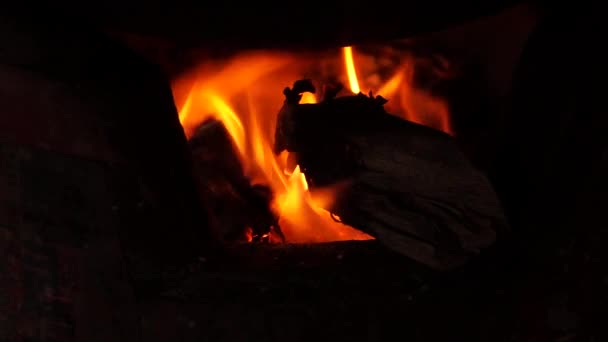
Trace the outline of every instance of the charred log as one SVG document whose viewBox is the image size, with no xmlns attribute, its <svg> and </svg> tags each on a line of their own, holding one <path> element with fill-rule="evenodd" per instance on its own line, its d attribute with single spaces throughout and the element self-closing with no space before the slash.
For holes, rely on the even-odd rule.
<svg viewBox="0 0 608 342">
<path fill-rule="evenodd" d="M 281 238 L 283 237 L 278 224 L 278 219 L 270 208 L 272 193 L 270 189 L 261 185 L 252 185 L 249 179 L 244 175 L 244 171 L 229 135 L 222 123 L 218 121 L 212 120 L 201 125 L 189 142 L 193 157 L 195 178 L 199 192 L 214 224 L 212 228 L 215 234 L 220 240 L 233 241 L 257 241 L 268 240 L 271 231 Z"/>
<path fill-rule="evenodd" d="M 396 117 L 386 112 L 382 105 L 387 101 L 380 97 L 360 95 L 336 98 L 327 98 L 319 104 L 298 104 L 292 92 L 300 92 L 301 86 L 296 84 L 293 89 L 286 89 L 286 102 L 280 112 L 275 137 L 275 153 L 284 150 L 297 153 L 297 161 L 306 176 L 311 189 L 347 180 L 350 184 L 329 210 L 340 218 L 342 222 L 362 230 L 375 237 L 389 248 L 434 268 L 444 269 L 458 266 L 494 243 L 498 233 L 504 231 L 507 225 L 501 206 L 488 179 L 471 165 L 454 141 L 449 135 Z"/>
</svg>

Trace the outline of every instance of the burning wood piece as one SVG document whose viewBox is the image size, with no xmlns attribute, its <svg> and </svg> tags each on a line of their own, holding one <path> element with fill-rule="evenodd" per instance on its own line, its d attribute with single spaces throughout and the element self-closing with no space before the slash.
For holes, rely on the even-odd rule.
<svg viewBox="0 0 608 342">
<path fill-rule="evenodd" d="M 268 242 L 272 236 L 284 240 L 276 216 L 271 210 L 272 192 L 268 187 L 260 185 L 252 185 L 249 180 L 244 174 L 242 166 L 233 146 L 231 138 L 223 125 L 220 121 L 211 120 L 201 125 L 189 142 L 193 157 L 195 176 L 201 197 L 212 217 L 215 232 L 221 240 L 231 241 Z"/>
<path fill-rule="evenodd" d="M 436 269 L 447 269 L 462 265 L 468 259 L 494 243 L 498 233 L 503 232 L 507 226 L 502 208 L 487 178 L 472 166 L 449 135 L 390 115 L 383 108 L 385 98 L 361 95 L 327 99 L 319 104 L 299 104 L 292 101 L 295 97 L 290 94 L 279 114 L 276 130 L 275 153 L 285 150 L 297 153 L 297 161 L 305 175 L 311 189 L 347 180 L 349 185 L 328 210 L 339 217 L 342 222 L 366 232 L 391 249 Z M 285 94 L 299 90 L 287 88 Z"/>
</svg>

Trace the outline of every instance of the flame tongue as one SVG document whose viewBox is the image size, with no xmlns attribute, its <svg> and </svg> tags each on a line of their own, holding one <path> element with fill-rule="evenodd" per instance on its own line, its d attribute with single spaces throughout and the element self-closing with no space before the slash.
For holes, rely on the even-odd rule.
<svg viewBox="0 0 608 342">
<path fill-rule="evenodd" d="M 354 62 L 352 47 L 348 46 L 343 48 L 344 59 L 348 78 L 351 91 L 355 94 L 358 94 L 360 91 L 360 89 Z"/>
</svg>

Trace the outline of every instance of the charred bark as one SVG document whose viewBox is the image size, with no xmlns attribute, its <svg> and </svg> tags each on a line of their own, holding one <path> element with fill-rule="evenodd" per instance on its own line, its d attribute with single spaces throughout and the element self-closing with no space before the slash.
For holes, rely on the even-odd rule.
<svg viewBox="0 0 608 342">
<path fill-rule="evenodd" d="M 311 189 L 348 180 L 349 185 L 329 210 L 340 218 L 342 222 L 362 230 L 374 236 L 389 248 L 434 268 L 445 269 L 461 265 L 469 258 L 494 243 L 498 232 L 504 231 L 507 225 L 501 206 L 487 178 L 473 167 L 449 135 L 390 115 L 383 108 L 384 98 L 362 95 L 326 99 L 318 104 L 298 104 L 298 94 L 306 90 L 299 84 L 295 84 L 293 89 L 286 89 L 285 93 L 287 100 L 280 112 L 275 139 L 275 153 L 284 150 L 297 153 L 297 161 L 306 176 Z"/>
</svg>

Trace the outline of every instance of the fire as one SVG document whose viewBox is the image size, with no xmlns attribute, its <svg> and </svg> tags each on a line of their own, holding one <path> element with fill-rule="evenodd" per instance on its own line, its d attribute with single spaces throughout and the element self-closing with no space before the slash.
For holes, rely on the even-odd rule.
<svg viewBox="0 0 608 342">
<path fill-rule="evenodd" d="M 353 228 L 339 223 L 332 217 L 330 213 L 320 208 L 322 204 L 331 202 L 333 199 L 330 193 L 325 194 L 326 198 L 322 196 L 313 198 L 308 190 L 308 186 L 304 174 L 300 172 L 299 165 L 288 178 L 288 191 L 283 194 L 278 200 L 279 210 L 281 217 L 279 224 L 283 227 L 288 227 L 289 235 L 288 240 L 292 242 L 317 242 L 347 240 L 361 240 L 372 239 L 368 235 Z"/>
<path fill-rule="evenodd" d="M 387 105 L 388 110 L 394 112 L 399 112 L 404 119 L 440 130 L 449 134 L 453 134 L 450 119 L 450 115 L 448 103 L 444 99 L 433 96 L 426 91 L 417 88 L 414 84 L 414 71 L 415 65 L 412 60 L 407 60 L 383 86 L 378 90 L 378 94 L 386 98 L 391 100 Z"/>
<path fill-rule="evenodd" d="M 213 118 L 222 121 L 233 140 L 243 165 L 244 171 L 253 184 L 269 185 L 275 195 L 272 207 L 280 216 L 279 224 L 288 242 L 313 242 L 374 239 L 369 235 L 336 221 L 324 208 L 333 203 L 337 188 L 316 190 L 314 196 L 309 192 L 305 177 L 298 167 L 289 172 L 286 151 L 278 156 L 273 153 L 272 148 L 277 113 L 283 102 L 282 89 L 319 67 L 312 59 L 281 53 L 258 52 L 244 54 L 222 63 L 207 63 L 185 77 L 173 83 L 173 92 L 177 102 L 181 99 L 179 118 L 187 137 L 191 137 L 197 127 L 206 120 Z M 375 92 L 389 99 L 398 99 L 406 118 L 423 124 L 426 117 L 418 114 L 431 110 L 438 125 L 433 127 L 450 132 L 447 105 L 415 89 L 407 83 L 409 70 L 407 65 L 395 72 L 394 76 Z M 346 69 L 346 77 L 353 94 L 361 91 L 352 47 L 344 47 L 342 62 L 336 61 Z M 300 103 L 316 103 L 317 99 L 314 94 L 304 93 Z"/>
<path fill-rule="evenodd" d="M 351 91 L 356 94 L 360 93 L 360 89 L 357 75 L 353 56 L 352 47 L 348 46 L 343 48 L 344 59 L 348 78 Z"/>
<path fill-rule="evenodd" d="M 300 103 L 305 104 L 312 104 L 317 103 L 317 101 L 315 95 L 311 93 L 304 93 L 301 100 L 300 99 Z"/>
</svg>

